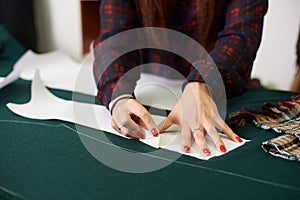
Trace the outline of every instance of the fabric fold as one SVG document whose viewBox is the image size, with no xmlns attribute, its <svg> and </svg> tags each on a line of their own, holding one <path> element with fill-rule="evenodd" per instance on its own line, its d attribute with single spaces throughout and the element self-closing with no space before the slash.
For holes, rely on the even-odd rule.
<svg viewBox="0 0 300 200">
<path fill-rule="evenodd" d="M 279 134 L 279 136 L 270 140 L 263 142 L 262 146 L 263 150 L 271 154 L 272 155 L 287 159 L 289 160 L 300 161 L 300 99 L 300 95 L 294 95 L 290 100 L 277 102 L 278 103 L 272 103 L 266 102 L 261 108 L 257 109 L 251 109 L 245 108 L 240 111 L 232 113 L 229 117 L 229 124 L 237 126 L 242 126 L 249 122 L 251 122 L 256 125 L 256 126 L 265 130 L 270 130 L 274 131 Z"/>
</svg>

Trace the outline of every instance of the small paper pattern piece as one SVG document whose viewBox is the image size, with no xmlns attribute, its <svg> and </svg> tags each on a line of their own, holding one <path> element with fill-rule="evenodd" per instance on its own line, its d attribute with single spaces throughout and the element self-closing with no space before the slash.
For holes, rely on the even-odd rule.
<svg viewBox="0 0 300 200">
<path fill-rule="evenodd" d="M 31 99 L 28 103 L 22 104 L 18 104 L 8 103 L 7 106 L 11 111 L 21 116 L 34 119 L 40 119 L 44 120 L 49 119 L 57 119 L 82 125 L 88 127 L 112 133 L 124 137 L 124 136 L 115 131 L 111 126 L 111 117 L 109 111 L 103 106 L 92 104 L 83 103 L 65 100 L 55 96 L 45 88 L 37 72 L 32 83 L 31 93 L 32 91 Z M 194 142 L 190 153 L 186 153 L 181 150 L 179 138 L 174 133 L 174 127 L 176 132 L 176 126 L 172 126 L 173 132 L 160 134 L 158 137 L 153 137 L 148 131 L 146 138 L 139 141 L 156 148 L 160 148 L 159 147 L 191 156 L 200 159 L 207 160 L 212 157 L 224 155 L 215 148 L 213 143 L 209 137 L 206 137 L 208 146 L 211 151 L 211 156 L 206 157 L 199 153 Z M 221 136 L 226 146 L 228 152 L 233 150 L 245 144 L 246 140 L 241 143 L 232 142 L 228 137 Z M 96 117 L 95 122 L 85 115 L 77 115 L 76 120 L 74 116 L 78 110 L 84 112 L 92 110 Z M 153 116 L 156 122 L 160 121 L 164 118 L 157 116 Z"/>
</svg>

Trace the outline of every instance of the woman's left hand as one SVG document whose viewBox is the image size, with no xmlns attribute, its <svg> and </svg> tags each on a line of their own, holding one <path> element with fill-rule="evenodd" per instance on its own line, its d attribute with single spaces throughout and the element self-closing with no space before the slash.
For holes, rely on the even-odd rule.
<svg viewBox="0 0 300 200">
<path fill-rule="evenodd" d="M 219 151 L 225 153 L 226 151 L 226 147 L 217 131 L 218 130 L 222 131 L 225 134 L 232 140 L 238 142 L 242 142 L 241 138 L 233 132 L 220 116 L 216 106 L 209 94 L 208 88 L 205 84 L 197 82 L 192 82 L 187 84 L 183 92 L 182 96 L 166 119 L 159 125 L 160 132 L 162 132 L 169 128 L 171 125 L 176 124 L 180 126 L 181 130 L 180 134 L 181 136 L 181 147 L 185 152 L 189 152 L 192 144 L 193 138 L 201 153 L 206 156 L 210 155 L 210 151 L 206 143 L 205 138 L 205 134 L 208 134 Z"/>
</svg>

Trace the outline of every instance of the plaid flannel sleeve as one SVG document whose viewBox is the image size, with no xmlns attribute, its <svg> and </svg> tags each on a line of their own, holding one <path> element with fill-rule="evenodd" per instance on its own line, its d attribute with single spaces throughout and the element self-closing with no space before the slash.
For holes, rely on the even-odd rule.
<svg viewBox="0 0 300 200">
<path fill-rule="evenodd" d="M 209 53 L 222 77 L 225 87 L 227 98 L 229 98 L 240 95 L 246 91 L 248 82 L 249 82 L 253 63 L 261 40 L 263 24 L 263 18 L 267 11 L 268 4 L 267 0 L 230 0 L 226 9 L 226 22 L 223 30 L 218 33 L 218 39 L 213 50 Z M 210 79 L 214 79 L 215 73 L 214 66 L 211 61 L 205 61 L 201 60 L 194 63 L 195 69 L 193 69 L 187 78 L 188 82 L 196 81 L 205 82 L 208 76 Z"/>
<path fill-rule="evenodd" d="M 102 42 L 107 39 L 117 34 L 130 29 L 136 28 L 141 26 L 138 20 L 134 0 L 128 0 L 124 1 L 116 0 L 102 0 L 99 8 L 100 16 L 100 32 L 99 36 L 94 43 L 94 53 L 95 59 L 93 69 L 94 76 L 98 89 L 97 97 L 100 103 L 108 108 L 110 101 L 114 98 L 120 95 L 129 93 L 132 94 L 139 75 L 137 73 L 133 74 L 125 80 L 118 82 L 125 73 L 139 64 L 140 57 L 138 51 L 129 52 L 129 53 L 122 56 L 118 48 L 106 49 L 101 48 Z M 106 66 L 105 67 L 108 56 L 118 57 L 113 62 Z"/>
</svg>

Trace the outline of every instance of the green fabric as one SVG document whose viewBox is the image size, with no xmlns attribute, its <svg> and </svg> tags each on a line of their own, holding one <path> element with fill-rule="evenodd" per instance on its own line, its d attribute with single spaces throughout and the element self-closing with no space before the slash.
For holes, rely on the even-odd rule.
<svg viewBox="0 0 300 200">
<path fill-rule="evenodd" d="M 24 46 L 18 42 L 15 38 L 12 37 L 6 29 L 5 26 L 0 24 L 0 70 L 1 76 L 6 76 L 11 70 L 11 68 L 16 61 L 24 54 L 25 50 Z"/>
<path fill-rule="evenodd" d="M 271 198 L 278 199 L 297 199 L 300 195 L 299 164 L 270 156 L 260 148 L 262 142 L 274 137 L 274 133 L 265 134 L 263 130 L 256 128 L 251 124 L 237 130 L 240 136 L 253 140 L 250 143 L 224 156 L 214 158 L 208 161 L 203 161 L 184 156 L 169 166 L 159 171 L 142 174 L 130 174 L 114 170 L 104 165 L 91 156 L 82 144 L 76 132 L 70 129 L 75 129 L 73 125 L 56 121 L 40 121 L 27 119 L 17 116 L 9 111 L 4 105 L 8 102 L 22 103 L 29 101 L 30 83 L 20 80 L 0 91 L 0 125 L 1 129 L 0 152 L 0 186 L 19 195 L 28 199 L 129 199 L 133 198 L 146 199 L 162 198 L 175 199 L 193 198 L 202 199 L 229 199 L 233 197 L 237 199 Z M 245 105 L 253 107 L 261 105 L 262 102 L 282 100 L 289 97 L 290 93 L 262 90 L 251 90 L 245 95 L 228 102 L 228 112 L 239 110 Z M 130 141 L 110 135 L 110 138 L 114 139 L 121 145 L 134 150 L 151 150 L 151 148 L 135 141 Z M 71 98 L 71 94 L 55 90 L 56 95 L 66 98 Z"/>
<path fill-rule="evenodd" d="M 131 174 L 114 170 L 101 163 L 86 150 L 76 132 L 73 124 L 52 120 L 41 121 L 22 118 L 9 111 L 5 105 L 9 102 L 20 103 L 28 102 L 30 98 L 30 82 L 20 80 L 0 90 L 0 198 L 41 200 L 80 199 L 170 199 L 252 199 L 296 199 L 300 197 L 300 176 L 298 163 L 276 158 L 265 153 L 260 147 L 262 142 L 274 137 L 275 133 L 264 134 L 265 131 L 257 128 L 253 125 L 249 124 L 237 130 L 239 135 L 252 141 L 232 152 L 221 157 L 216 157 L 206 161 L 199 160 L 191 157 L 183 156 L 169 166 L 158 171 L 140 174 Z M 287 92 L 264 90 L 251 90 L 241 97 L 233 99 L 228 102 L 228 113 L 239 110 L 243 107 L 259 107 L 264 101 L 275 102 L 286 99 L 292 94 Z M 110 134 L 106 134 L 110 139 L 125 148 L 145 152 L 155 150 L 150 147 L 136 141 L 127 140 Z M 56 95 L 70 100 L 72 95 L 67 92 L 52 90 Z M 0 76 L 5 76 L 5 70 L 0 71 Z M 5 68 L 11 68 L 11 65 L 6 65 Z M 105 134 L 99 130 L 97 134 Z"/>
</svg>

